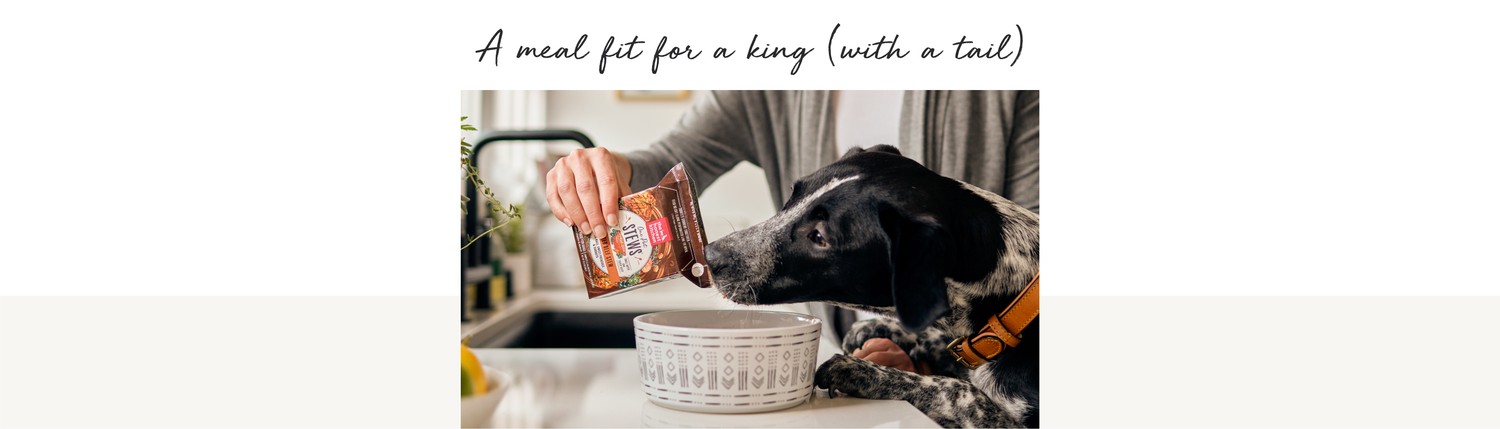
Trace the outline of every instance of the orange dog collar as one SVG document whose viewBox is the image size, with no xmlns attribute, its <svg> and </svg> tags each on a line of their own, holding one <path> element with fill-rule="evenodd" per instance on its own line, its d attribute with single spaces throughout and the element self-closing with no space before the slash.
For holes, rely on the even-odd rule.
<svg viewBox="0 0 1500 429">
<path fill-rule="evenodd" d="M 962 364 L 971 370 L 993 359 L 1005 350 L 1018 346 L 1021 341 L 1021 333 L 1039 314 L 1039 271 L 1018 297 L 1010 303 L 1008 307 L 998 314 L 991 316 L 979 332 L 970 337 L 960 337 L 951 342 L 948 347 L 950 354 Z"/>
</svg>

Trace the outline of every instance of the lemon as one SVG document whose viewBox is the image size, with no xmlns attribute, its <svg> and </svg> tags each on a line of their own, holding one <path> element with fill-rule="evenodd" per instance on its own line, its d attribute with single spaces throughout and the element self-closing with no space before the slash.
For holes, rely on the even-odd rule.
<svg viewBox="0 0 1500 429">
<path fill-rule="evenodd" d="M 478 359 L 466 345 L 461 345 L 462 349 L 461 376 L 461 396 L 480 395 L 486 393 L 487 387 L 487 382 L 483 368 Z"/>
</svg>

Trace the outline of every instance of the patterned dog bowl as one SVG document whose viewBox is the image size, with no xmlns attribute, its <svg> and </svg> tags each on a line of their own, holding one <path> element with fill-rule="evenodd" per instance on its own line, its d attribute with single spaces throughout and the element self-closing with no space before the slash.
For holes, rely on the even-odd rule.
<svg viewBox="0 0 1500 429">
<path fill-rule="evenodd" d="M 821 320 L 807 315 L 787 312 L 748 310 L 690 310 L 653 313 L 635 317 L 634 323 L 642 389 L 652 402 L 664 407 L 686 411 L 714 413 L 750 413 L 778 410 L 802 404 L 811 394 L 817 361 Z"/>
</svg>

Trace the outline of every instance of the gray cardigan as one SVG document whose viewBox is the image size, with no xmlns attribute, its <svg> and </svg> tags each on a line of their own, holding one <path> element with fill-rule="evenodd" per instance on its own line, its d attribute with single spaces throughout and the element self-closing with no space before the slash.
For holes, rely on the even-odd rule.
<svg viewBox="0 0 1500 429">
<path fill-rule="evenodd" d="M 746 160 L 763 169 L 775 207 L 782 207 L 794 181 L 836 160 L 834 137 L 834 116 L 831 91 L 714 91 L 691 108 L 681 119 L 678 125 L 647 150 L 625 153 L 633 171 L 630 186 L 633 192 L 655 185 L 678 161 L 684 163 L 700 192 L 740 162 Z M 1035 91 L 907 91 L 904 96 L 899 139 L 902 153 L 942 175 L 989 190 L 1039 214 L 1039 93 Z"/>
</svg>

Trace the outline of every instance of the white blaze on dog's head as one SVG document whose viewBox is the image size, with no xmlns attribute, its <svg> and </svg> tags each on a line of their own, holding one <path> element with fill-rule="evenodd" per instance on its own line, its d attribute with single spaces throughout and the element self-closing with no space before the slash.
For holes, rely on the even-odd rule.
<svg viewBox="0 0 1500 429">
<path fill-rule="evenodd" d="M 774 225 L 773 230 L 776 227 L 784 227 L 789 223 L 805 215 L 814 202 L 824 195 L 845 183 L 859 179 L 860 175 L 855 175 L 841 178 L 835 178 L 822 186 L 811 194 L 801 199 L 796 205 L 791 208 L 778 213 L 768 220 L 767 224 Z"/>
</svg>

